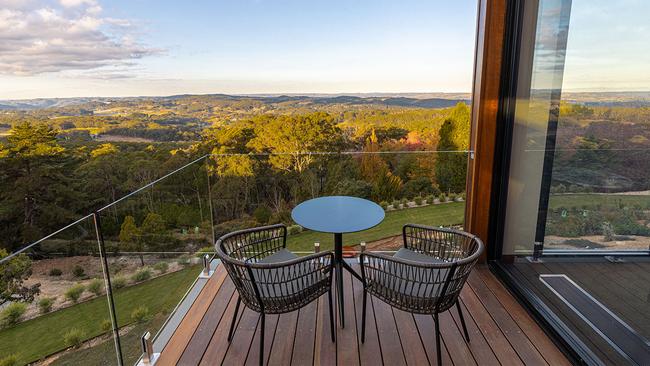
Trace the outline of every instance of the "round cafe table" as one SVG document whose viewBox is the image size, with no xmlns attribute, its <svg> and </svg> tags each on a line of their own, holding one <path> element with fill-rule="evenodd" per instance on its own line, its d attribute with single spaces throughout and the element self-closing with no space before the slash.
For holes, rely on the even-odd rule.
<svg viewBox="0 0 650 366">
<path fill-rule="evenodd" d="M 315 231 L 334 234 L 334 265 L 336 276 L 336 286 L 339 305 L 339 316 L 341 327 L 345 326 L 342 270 L 344 268 L 361 281 L 360 277 L 343 259 L 343 234 L 361 231 L 374 227 L 383 221 L 385 214 L 383 209 L 374 202 L 356 197 L 342 196 L 327 196 L 309 200 L 301 203 L 292 210 L 292 219 L 298 224 L 305 228 Z"/>
</svg>

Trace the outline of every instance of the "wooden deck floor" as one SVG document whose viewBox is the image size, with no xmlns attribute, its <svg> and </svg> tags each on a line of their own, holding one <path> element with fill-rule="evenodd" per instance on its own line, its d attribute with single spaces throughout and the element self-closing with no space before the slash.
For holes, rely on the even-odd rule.
<svg viewBox="0 0 650 366">
<path fill-rule="evenodd" d="M 394 309 L 373 297 L 369 307 L 366 342 L 360 344 L 361 306 L 361 284 L 346 273 L 345 282 L 346 329 L 337 328 L 337 343 L 330 341 L 327 299 L 326 295 L 297 312 L 267 316 L 265 340 L 265 358 L 269 365 L 390 365 L 418 365 L 435 364 L 436 356 L 433 318 L 429 316 L 413 315 Z M 570 365 L 567 360 L 535 322 L 485 266 L 478 266 L 460 295 L 471 339 L 468 345 L 463 339 L 458 316 L 455 310 L 443 313 L 440 317 L 443 346 L 443 364 L 451 365 Z M 235 304 L 234 287 L 220 265 L 163 350 L 157 365 L 254 365 L 258 363 L 259 346 L 259 315 L 248 309 L 241 312 L 233 342 L 227 343 L 228 328 Z"/>
<path fill-rule="evenodd" d="M 519 279 L 538 296 L 542 299 L 545 303 L 605 365 L 620 365 L 629 362 L 601 336 L 594 331 L 589 325 L 544 285 L 539 279 L 539 274 L 565 274 L 645 338 L 650 339 L 650 269 L 650 262 L 632 259 L 617 263 L 613 263 L 603 258 L 550 258 L 538 263 L 531 263 L 525 260 L 521 260 L 507 267 L 513 276 Z"/>
</svg>

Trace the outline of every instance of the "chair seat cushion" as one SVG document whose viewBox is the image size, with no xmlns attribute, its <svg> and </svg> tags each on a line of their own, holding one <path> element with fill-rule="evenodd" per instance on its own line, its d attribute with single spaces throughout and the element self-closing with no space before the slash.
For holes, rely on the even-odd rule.
<svg viewBox="0 0 650 366">
<path fill-rule="evenodd" d="M 406 259 L 414 262 L 429 263 L 443 263 L 444 261 L 434 257 L 421 253 L 405 248 L 400 248 L 394 255 L 395 258 Z"/>
<path fill-rule="evenodd" d="M 259 260 L 258 263 L 277 263 L 289 261 L 297 258 L 299 256 L 284 248 L 274 253 Z"/>
</svg>

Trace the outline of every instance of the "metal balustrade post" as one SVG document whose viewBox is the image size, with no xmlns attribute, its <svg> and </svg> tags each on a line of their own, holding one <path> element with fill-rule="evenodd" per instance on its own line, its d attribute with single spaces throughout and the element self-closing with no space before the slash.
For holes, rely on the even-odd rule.
<svg viewBox="0 0 650 366">
<path fill-rule="evenodd" d="M 147 331 L 141 338 L 142 358 L 138 365 L 149 366 L 153 366 L 156 362 L 160 353 L 154 353 L 151 333 Z"/>
<path fill-rule="evenodd" d="M 112 329 L 115 348 L 118 366 L 123 366 L 123 358 L 120 341 L 119 333 L 119 329 L 116 316 L 110 276 L 103 235 L 101 228 L 101 222 L 99 212 L 94 212 L 93 215 L 99 249 L 99 253 L 101 261 L 105 285 L 107 299 L 109 307 L 109 311 L 112 325 Z"/>
</svg>

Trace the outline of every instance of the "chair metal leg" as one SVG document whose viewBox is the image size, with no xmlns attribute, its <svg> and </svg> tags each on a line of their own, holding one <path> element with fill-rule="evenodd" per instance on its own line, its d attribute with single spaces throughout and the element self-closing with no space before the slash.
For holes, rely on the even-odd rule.
<svg viewBox="0 0 650 366">
<path fill-rule="evenodd" d="M 440 334 L 438 313 L 434 314 L 435 325 L 436 341 L 437 361 L 437 365 L 442 365 L 441 348 Z"/>
<path fill-rule="evenodd" d="M 457 311 L 458 311 L 466 341 L 468 342 L 466 343 L 470 343 L 470 338 L 466 326 L 465 322 L 461 305 L 459 300 L 458 299 L 456 303 Z"/>
<path fill-rule="evenodd" d="M 264 344 L 265 324 L 265 314 L 261 312 L 261 320 L 260 339 L 260 343 L 259 360 L 259 364 L 260 366 L 264 365 Z"/>
<path fill-rule="evenodd" d="M 367 309 L 366 310 L 367 304 L 367 292 L 365 288 L 365 286 L 363 290 L 362 311 L 362 323 L 361 342 L 364 343 L 365 341 L 366 319 L 366 315 Z"/>
<path fill-rule="evenodd" d="M 336 342 L 335 331 L 334 310 L 333 307 L 332 292 L 331 287 L 328 293 L 329 313 L 330 322 L 331 338 L 332 342 Z"/>
<path fill-rule="evenodd" d="M 233 337 L 236 322 L 239 309 L 241 301 L 241 298 L 238 296 L 234 313 L 232 319 L 229 332 L 228 338 L 228 342 L 230 343 Z"/>
</svg>

